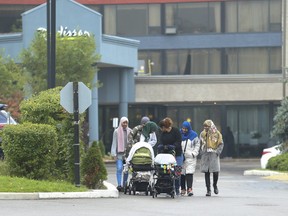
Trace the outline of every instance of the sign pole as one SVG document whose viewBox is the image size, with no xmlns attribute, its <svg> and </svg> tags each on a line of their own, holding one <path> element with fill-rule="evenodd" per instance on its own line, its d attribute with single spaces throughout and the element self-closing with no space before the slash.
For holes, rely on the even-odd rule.
<svg viewBox="0 0 288 216">
<path fill-rule="evenodd" d="M 75 184 L 78 188 L 80 185 L 80 162 L 79 145 L 80 147 L 79 140 L 79 110 L 78 91 L 78 82 L 73 82 L 73 102 L 74 126 L 74 166 L 75 180 Z"/>
</svg>

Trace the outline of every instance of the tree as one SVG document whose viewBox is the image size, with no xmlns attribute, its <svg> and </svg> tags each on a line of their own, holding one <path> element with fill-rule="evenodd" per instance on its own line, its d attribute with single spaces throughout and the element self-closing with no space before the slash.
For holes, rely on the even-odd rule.
<svg viewBox="0 0 288 216">
<path fill-rule="evenodd" d="M 90 83 L 95 73 L 95 69 L 91 66 L 100 59 L 100 56 L 95 53 L 96 47 L 95 41 L 93 36 L 89 37 L 84 35 L 75 37 L 64 37 L 57 34 L 56 39 L 56 86 L 64 86 L 67 82 L 80 81 L 84 82 L 86 84 Z M 20 58 L 28 78 L 29 83 L 32 88 L 33 94 L 47 89 L 47 54 L 46 31 L 37 31 L 30 46 L 21 53 Z"/>
<path fill-rule="evenodd" d="M 275 137 L 279 138 L 280 142 L 285 143 L 287 147 L 288 143 L 288 97 L 287 97 L 281 102 L 281 106 L 279 107 L 278 108 L 276 114 L 273 119 L 274 123 L 273 129 L 271 135 L 273 136 L 271 137 Z"/>
<path fill-rule="evenodd" d="M 21 67 L 15 63 L 10 57 L 4 58 L 4 52 L 0 52 L 0 85 L 1 87 L 0 102 L 8 105 L 8 111 L 10 111 L 13 116 L 13 117 L 17 118 L 19 115 L 19 104 L 20 102 L 23 98 L 23 94 L 25 79 L 22 74 Z"/>
<path fill-rule="evenodd" d="M 100 147 L 98 143 L 94 141 L 84 157 L 83 156 L 81 169 L 82 173 L 82 175 L 83 181 L 82 179 L 83 184 L 87 187 L 91 189 L 100 189 L 104 187 L 103 181 L 108 179 L 107 178 L 107 171 L 105 167 L 105 165 L 103 161 Z"/>
</svg>

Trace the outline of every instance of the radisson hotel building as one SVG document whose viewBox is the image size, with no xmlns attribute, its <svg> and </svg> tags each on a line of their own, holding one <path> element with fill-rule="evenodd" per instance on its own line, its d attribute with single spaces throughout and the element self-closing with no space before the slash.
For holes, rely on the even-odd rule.
<svg viewBox="0 0 288 216">
<path fill-rule="evenodd" d="M 57 6 L 57 31 L 61 28 L 71 29 L 78 28 L 92 32 L 96 35 L 96 45 L 103 58 L 99 64 L 98 81 L 105 83 L 98 91 L 98 100 L 99 138 L 103 139 L 108 152 L 110 148 L 113 129 L 112 119 L 126 114 L 130 121 L 128 126 L 133 127 L 140 123 L 141 116 L 148 115 L 155 123 L 167 116 L 173 120 L 176 127 L 180 127 L 184 120 L 191 121 L 192 128 L 199 134 L 203 128 L 203 122 L 207 119 L 212 119 L 224 136 L 225 147 L 223 157 L 230 156 L 242 158 L 247 157 L 259 157 L 263 149 L 278 142 L 269 136 L 273 126 L 273 117 L 281 101 L 288 93 L 286 86 L 286 24 L 286 0 L 56 0 Z M 46 0 L 0 0 L 0 46 L 11 56 L 16 58 L 21 49 L 27 47 L 33 38 L 33 31 L 41 26 L 34 21 L 42 14 L 36 11 L 45 11 Z M 231 128 L 235 143 L 233 154 L 226 138 L 227 128 Z M 20 25 L 20 31 L 13 30 L 16 25 Z M 95 18 L 89 17 L 90 13 L 95 14 Z M 30 23 L 34 28 L 29 28 Z"/>
</svg>

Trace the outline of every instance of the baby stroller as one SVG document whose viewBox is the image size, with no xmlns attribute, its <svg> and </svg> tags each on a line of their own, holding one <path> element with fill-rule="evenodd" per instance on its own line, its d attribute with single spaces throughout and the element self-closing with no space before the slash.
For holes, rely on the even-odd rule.
<svg viewBox="0 0 288 216">
<path fill-rule="evenodd" d="M 145 142 L 139 142 L 135 144 L 134 144 L 130 150 L 128 158 L 126 159 L 126 163 L 124 166 L 124 172 L 128 172 L 128 170 L 131 174 L 130 178 L 124 187 L 124 194 L 129 193 L 130 196 L 133 191 L 134 196 L 136 193 L 136 191 L 141 192 L 145 192 L 146 195 L 151 194 L 152 194 L 151 189 L 151 183 L 153 166 L 154 158 L 154 152 L 150 144 L 149 144 Z"/>
<path fill-rule="evenodd" d="M 160 153 L 155 157 L 154 164 L 155 171 L 153 176 L 152 191 L 152 198 L 157 197 L 158 194 L 163 193 L 169 194 L 173 199 L 175 196 L 175 179 L 176 177 L 175 172 L 175 168 L 177 164 L 176 161 L 175 157 L 171 154 L 167 153 Z"/>
</svg>

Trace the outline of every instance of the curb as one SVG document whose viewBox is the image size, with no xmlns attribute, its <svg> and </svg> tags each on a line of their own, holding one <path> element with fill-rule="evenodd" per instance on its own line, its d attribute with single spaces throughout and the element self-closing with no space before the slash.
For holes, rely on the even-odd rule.
<svg viewBox="0 0 288 216">
<path fill-rule="evenodd" d="M 0 193 L 0 200 L 7 200 L 16 199 L 27 200 L 48 199 L 69 199 L 90 198 L 117 198 L 119 197 L 119 193 L 115 186 L 108 182 L 104 181 L 104 184 L 107 188 L 107 190 L 94 190 L 86 192 L 47 192 L 27 193 Z"/>
<path fill-rule="evenodd" d="M 265 176 L 280 175 L 285 175 L 285 173 L 277 172 L 278 171 L 264 170 L 247 170 L 245 171 L 244 171 L 243 175 L 246 176 L 252 175 L 261 176 Z"/>
</svg>

